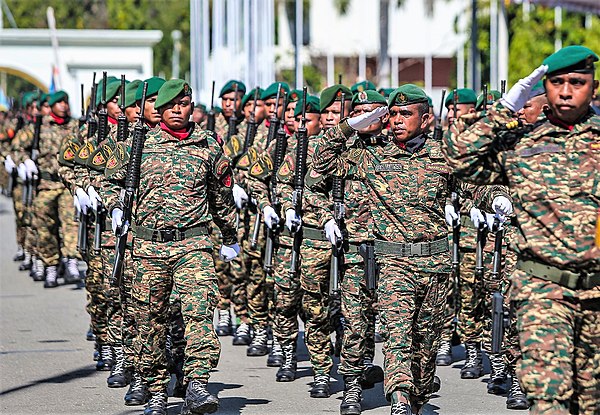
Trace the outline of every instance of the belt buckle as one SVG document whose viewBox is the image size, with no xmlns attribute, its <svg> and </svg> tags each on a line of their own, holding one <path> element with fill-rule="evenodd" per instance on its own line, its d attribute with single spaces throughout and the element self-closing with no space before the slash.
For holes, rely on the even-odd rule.
<svg viewBox="0 0 600 415">
<path fill-rule="evenodd" d="M 165 242 L 170 242 L 174 240 L 175 238 L 175 229 L 166 229 L 161 231 L 162 241 Z"/>
<path fill-rule="evenodd" d="M 411 249 L 410 248 L 411 256 L 422 256 L 422 250 L 423 244 L 421 243 L 414 243 L 410 245 Z"/>
</svg>

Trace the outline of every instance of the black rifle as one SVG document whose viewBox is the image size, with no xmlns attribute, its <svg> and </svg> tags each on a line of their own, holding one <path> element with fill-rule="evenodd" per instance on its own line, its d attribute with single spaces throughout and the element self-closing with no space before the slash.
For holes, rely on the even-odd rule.
<svg viewBox="0 0 600 415">
<path fill-rule="evenodd" d="M 120 285 L 123 271 L 124 259 L 128 231 L 132 223 L 132 213 L 134 200 L 140 184 L 140 180 L 142 156 L 145 139 L 146 131 L 144 115 L 142 110 L 140 116 L 134 128 L 130 157 L 125 178 L 125 188 L 122 194 L 123 212 L 123 223 L 116 231 L 115 261 L 111 277 L 110 283 L 114 285 Z M 144 108 L 146 99 L 148 84 L 144 82 L 140 108 Z"/>
<path fill-rule="evenodd" d="M 283 126 L 283 122 L 280 122 L 276 138 L 275 152 L 273 169 L 269 183 L 270 201 L 273 208 L 278 216 L 281 217 L 281 202 L 278 197 L 277 192 L 277 174 L 285 156 L 287 149 L 287 135 Z M 272 223 L 272 226 L 267 228 L 264 263 L 263 268 L 268 273 L 272 272 L 273 266 L 273 256 L 275 245 L 277 235 L 280 233 L 281 229 L 280 223 Z M 282 113 L 282 118 L 285 116 Z"/>
<path fill-rule="evenodd" d="M 100 200 L 98 200 L 96 208 L 94 212 L 95 219 L 95 223 L 93 248 L 95 253 L 98 254 L 100 253 L 102 246 L 102 234 L 105 230 L 106 210 L 104 206 Z"/>
<path fill-rule="evenodd" d="M 266 146 L 268 147 L 271 142 L 275 137 L 278 130 L 279 124 L 279 119 L 278 114 L 280 97 L 281 89 L 281 83 L 279 83 L 277 92 L 276 97 L 275 109 L 274 113 L 269 120 L 269 128 L 267 138 Z"/>
<path fill-rule="evenodd" d="M 245 154 L 249 148 L 253 146 L 254 141 L 257 131 L 257 127 L 258 127 L 255 116 L 256 107 L 256 103 L 258 99 L 259 88 L 258 85 L 255 89 L 253 105 L 253 109 L 247 122 L 247 126 L 242 154 Z"/>
<path fill-rule="evenodd" d="M 293 209 L 298 216 L 302 217 L 304 188 L 307 165 L 308 139 L 306 125 L 306 109 L 307 87 L 303 87 L 303 96 L 302 117 L 296 134 L 297 138 L 297 142 L 295 166 L 295 171 L 293 183 L 294 190 L 292 196 Z M 299 225 L 298 229 L 292 230 L 293 236 L 293 243 L 290 267 L 290 272 L 293 277 L 298 276 L 300 251 L 303 238 L 303 227 Z"/>
<path fill-rule="evenodd" d="M 486 243 L 488 230 L 487 225 L 485 220 L 479 224 L 477 231 L 476 244 L 476 252 L 475 277 L 476 281 L 483 281 L 485 267 L 484 266 L 484 248 Z"/>
<path fill-rule="evenodd" d="M 107 81 L 107 73 L 105 70 L 103 74 L 101 101 L 102 108 L 98 112 L 98 136 L 96 142 L 96 147 L 105 140 L 108 133 L 108 119 L 106 95 Z"/>
<path fill-rule="evenodd" d="M 452 224 L 452 301 L 454 310 L 457 311 L 460 306 L 460 254 L 459 250 L 460 246 L 461 224 L 459 219 L 453 219 Z M 451 175 L 448 181 L 448 185 L 451 195 L 451 199 L 456 215 L 460 215 L 460 211 L 461 207 L 458 192 L 458 183 L 456 178 Z"/>
<path fill-rule="evenodd" d="M 32 145 L 31 156 L 32 161 L 36 162 L 39 156 L 40 150 L 40 137 L 42 121 L 42 115 L 38 114 L 35 118 L 34 132 Z M 30 179 L 26 180 L 26 205 L 31 207 L 32 203 L 33 197 L 39 181 L 39 177 L 38 174 L 34 174 Z"/>
<path fill-rule="evenodd" d="M 505 80 L 501 80 L 501 85 L 500 89 L 501 95 L 502 96 L 505 94 L 506 90 L 506 85 L 507 81 Z"/>
<path fill-rule="evenodd" d="M 233 135 L 237 134 L 237 111 L 238 89 L 238 85 L 239 84 L 235 83 L 234 90 L 234 98 L 233 113 L 228 121 L 228 129 L 226 139 L 225 141 L 228 142 Z"/>
<path fill-rule="evenodd" d="M 496 217 L 494 221 L 495 236 L 495 240 L 491 278 L 496 282 L 498 288 L 492 295 L 492 336 L 491 353 L 500 353 L 504 334 L 504 329 L 510 325 L 510 318 L 509 311 L 505 309 L 503 295 L 501 289 L 501 272 L 502 250 L 504 231 Z"/>
<path fill-rule="evenodd" d="M 93 75 L 93 80 L 91 92 L 90 104 L 88 108 L 88 119 L 87 117 L 88 128 L 87 135 L 88 139 L 93 137 L 96 133 L 98 129 L 98 122 L 96 118 L 96 101 L 97 85 L 95 81 L 96 77 L 95 71 Z"/>
<path fill-rule="evenodd" d="M 125 75 L 121 75 L 120 98 L 120 113 L 117 119 L 117 141 L 122 142 L 126 141 L 128 136 L 128 122 L 127 118 L 125 114 Z"/>
<path fill-rule="evenodd" d="M 483 114 L 485 115 L 487 111 L 488 99 L 488 86 L 489 85 L 485 84 L 483 86 Z"/>
<path fill-rule="evenodd" d="M 443 88 L 442 92 L 440 109 L 438 118 L 435 121 L 435 126 L 434 128 L 433 139 L 441 142 L 443 133 L 441 120 L 442 122 L 442 114 L 444 106 L 444 100 L 446 92 L 445 88 L 444 90 Z"/>
<path fill-rule="evenodd" d="M 207 124 L 206 129 L 213 132 L 215 131 L 216 115 L 216 113 L 214 109 L 214 97 L 215 85 L 215 81 L 213 81 L 212 84 L 211 102 L 211 106 L 209 111 L 207 115 Z"/>
<path fill-rule="evenodd" d="M 80 128 L 85 124 L 87 119 L 87 115 L 85 111 L 85 104 L 84 99 L 85 101 L 84 92 L 84 84 L 81 84 L 81 115 L 79 119 L 79 126 Z"/>
<path fill-rule="evenodd" d="M 17 182 L 18 172 L 16 167 L 13 167 L 12 171 L 9 173 L 7 189 L 6 190 L 6 196 L 10 198 L 11 197 L 13 196 L 14 187 L 15 187 Z"/>
<path fill-rule="evenodd" d="M 359 254 L 363 257 L 365 269 L 365 275 L 367 288 L 372 291 L 374 291 L 377 289 L 378 281 L 378 276 L 379 270 L 376 261 L 374 244 L 370 243 L 364 243 L 359 246 Z"/>
<path fill-rule="evenodd" d="M 78 237 L 77 242 L 77 249 L 83 254 L 87 253 L 88 241 L 88 232 L 87 234 L 88 229 L 89 217 L 86 211 L 84 214 L 83 206 L 79 213 Z"/>
</svg>

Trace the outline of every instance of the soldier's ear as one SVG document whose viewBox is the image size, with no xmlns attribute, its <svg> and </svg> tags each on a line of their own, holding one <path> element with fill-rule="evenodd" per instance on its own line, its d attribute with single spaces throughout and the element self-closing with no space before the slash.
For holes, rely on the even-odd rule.
<svg viewBox="0 0 600 415">
<path fill-rule="evenodd" d="M 597 92 L 599 87 L 599 80 L 594 80 L 593 83 L 592 98 L 596 97 Z"/>
</svg>

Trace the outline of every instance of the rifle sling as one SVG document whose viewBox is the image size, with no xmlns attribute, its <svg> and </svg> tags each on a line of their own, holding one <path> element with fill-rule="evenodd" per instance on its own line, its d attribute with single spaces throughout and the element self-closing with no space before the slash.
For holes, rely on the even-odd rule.
<svg viewBox="0 0 600 415">
<path fill-rule="evenodd" d="M 519 259 L 517 262 L 517 268 L 534 277 L 555 283 L 573 290 L 581 289 L 586 290 L 591 289 L 600 285 L 600 272 L 591 273 L 584 271 L 574 272 L 562 269 L 533 260 L 527 260 Z"/>
</svg>

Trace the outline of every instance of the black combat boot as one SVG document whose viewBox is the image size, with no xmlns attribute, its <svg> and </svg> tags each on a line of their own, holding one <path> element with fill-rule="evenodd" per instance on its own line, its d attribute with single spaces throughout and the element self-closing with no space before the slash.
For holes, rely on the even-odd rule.
<svg viewBox="0 0 600 415">
<path fill-rule="evenodd" d="M 267 366 L 272 367 L 280 367 L 284 360 L 282 348 L 280 344 L 277 340 L 275 336 L 273 336 L 272 345 L 268 357 L 267 362 Z"/>
<path fill-rule="evenodd" d="M 188 385 L 184 402 L 181 413 L 181 415 L 198 415 L 214 413 L 219 409 L 219 401 L 217 397 L 209 393 L 205 384 L 197 380 L 193 380 Z"/>
<path fill-rule="evenodd" d="M 412 409 L 410 404 L 406 403 L 393 403 L 391 407 L 390 415 L 413 415 Z"/>
<path fill-rule="evenodd" d="M 57 276 L 57 267 L 55 266 L 50 266 L 46 268 L 45 277 L 44 288 L 53 288 L 58 287 Z"/>
<path fill-rule="evenodd" d="M 246 354 L 253 357 L 260 356 L 264 356 L 268 354 L 268 348 L 267 344 L 268 340 L 268 334 L 266 328 L 260 327 L 262 328 L 257 328 L 254 332 L 254 336 L 252 341 L 250 345 L 248 346 Z"/>
<path fill-rule="evenodd" d="M 125 369 L 125 359 L 122 346 L 113 347 L 114 359 L 114 364 L 112 365 L 110 374 L 107 380 L 107 384 L 109 388 L 119 388 L 126 387 L 130 381 L 129 377 L 130 377 L 129 373 Z"/>
<path fill-rule="evenodd" d="M 100 354 L 96 366 L 96 371 L 110 371 L 113 365 L 113 361 L 112 348 L 108 345 L 99 345 Z"/>
<path fill-rule="evenodd" d="M 283 356 L 284 358 L 282 364 L 276 374 L 276 381 L 281 382 L 290 382 L 295 380 L 295 378 L 297 367 L 296 353 L 294 344 L 287 345 L 282 345 Z"/>
<path fill-rule="evenodd" d="M 229 309 L 225 310 L 218 310 L 219 318 L 218 322 L 215 328 L 215 330 L 218 336 L 230 336 L 232 333 L 231 317 Z"/>
<path fill-rule="evenodd" d="M 78 267 L 78 260 L 75 258 L 68 258 L 67 263 L 66 261 L 64 276 L 65 284 L 77 284 L 81 282 L 81 278 L 80 273 Z"/>
<path fill-rule="evenodd" d="M 340 415 L 360 415 L 362 411 L 361 405 L 362 395 L 362 388 L 360 384 L 360 380 L 358 376 L 344 376 L 344 390 L 343 399 L 340 405 Z"/>
<path fill-rule="evenodd" d="M 364 370 L 363 368 L 363 373 L 360 379 L 361 386 L 363 390 L 372 389 L 376 383 L 383 382 L 384 378 L 384 373 L 382 368 L 378 366 L 373 364 L 372 358 L 366 356 L 363 360 Z"/>
<path fill-rule="evenodd" d="M 147 402 L 149 397 L 147 390 L 142 381 L 142 378 L 140 374 L 134 371 L 130 385 L 130 386 L 124 397 L 125 405 L 128 406 L 134 406 L 143 405 Z"/>
<path fill-rule="evenodd" d="M 234 334 L 232 342 L 233 345 L 249 345 L 252 340 L 250 334 L 250 329 L 249 324 L 241 322 L 238 326 Z"/>
<path fill-rule="evenodd" d="M 521 388 L 516 375 L 513 370 L 511 373 L 511 385 L 507 395 L 506 405 L 507 409 L 520 410 L 525 410 L 529 408 L 529 404 L 526 395 Z"/>
<path fill-rule="evenodd" d="M 434 376 L 432 384 L 432 393 L 437 393 L 441 388 L 441 380 L 438 376 Z"/>
<path fill-rule="evenodd" d="M 330 395 L 329 382 L 329 378 L 330 380 L 329 374 L 316 374 L 314 378 L 313 384 L 309 395 L 313 398 L 328 398 Z"/>
<path fill-rule="evenodd" d="M 460 372 L 462 379 L 476 379 L 482 376 L 483 372 L 482 358 L 482 354 L 480 348 L 478 344 L 473 342 L 465 342 L 466 358 L 465 363 Z"/>
<path fill-rule="evenodd" d="M 441 341 L 437 354 L 436 359 L 436 366 L 448 366 L 452 364 L 452 346 L 450 341 Z"/>
<path fill-rule="evenodd" d="M 184 398 L 186 395 L 186 386 L 184 380 L 184 376 L 183 369 L 185 357 L 183 352 L 178 352 L 172 355 L 172 365 L 169 369 L 170 373 L 174 374 L 176 378 L 175 384 L 173 390 L 173 397 Z"/>
<path fill-rule="evenodd" d="M 489 356 L 490 364 L 491 368 L 490 375 L 487 386 L 487 392 L 491 394 L 499 395 L 503 395 L 507 392 L 506 387 L 506 383 L 507 377 L 506 368 L 503 356 L 500 354 L 490 354 Z"/>
<path fill-rule="evenodd" d="M 168 399 L 166 391 L 156 392 L 150 393 L 150 397 L 145 409 L 142 415 L 167 415 L 167 399 Z"/>
</svg>

